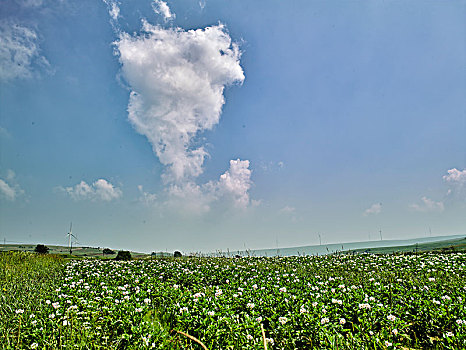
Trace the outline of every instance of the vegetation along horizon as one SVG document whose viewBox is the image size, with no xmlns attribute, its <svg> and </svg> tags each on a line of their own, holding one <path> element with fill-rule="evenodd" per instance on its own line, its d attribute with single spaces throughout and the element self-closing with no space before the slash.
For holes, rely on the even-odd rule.
<svg viewBox="0 0 466 350">
<path fill-rule="evenodd" d="M 125 261 L 91 259 L 71 260 L 48 254 L 11 252 L 0 254 L 1 295 L 0 300 L 0 344 L 2 349 L 466 349 L 466 275 L 466 253 L 436 254 L 432 253 L 379 255 L 362 254 L 295 257 L 246 257 L 242 258 L 206 257 L 145 259 Z"/>
</svg>

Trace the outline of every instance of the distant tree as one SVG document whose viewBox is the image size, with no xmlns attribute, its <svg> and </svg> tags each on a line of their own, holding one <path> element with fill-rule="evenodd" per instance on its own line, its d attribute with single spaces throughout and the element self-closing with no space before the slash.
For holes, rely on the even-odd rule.
<svg viewBox="0 0 466 350">
<path fill-rule="evenodd" d="M 116 253 L 112 250 L 108 248 L 104 248 L 103 250 L 103 254 L 105 255 L 109 255 L 114 254 Z"/>
<path fill-rule="evenodd" d="M 39 244 L 35 247 L 34 252 L 41 254 L 47 254 L 49 252 L 49 248 L 46 246 L 42 244 Z"/>
<path fill-rule="evenodd" d="M 117 255 L 115 259 L 116 260 L 130 260 L 132 259 L 131 254 L 129 251 L 118 251 Z"/>
<path fill-rule="evenodd" d="M 182 253 L 179 251 L 175 251 L 174 253 L 174 257 L 177 258 L 182 257 Z"/>
</svg>

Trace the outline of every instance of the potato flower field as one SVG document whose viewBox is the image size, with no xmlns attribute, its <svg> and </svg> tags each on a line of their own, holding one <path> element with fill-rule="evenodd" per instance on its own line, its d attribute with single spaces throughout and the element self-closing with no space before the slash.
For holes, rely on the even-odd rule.
<svg viewBox="0 0 466 350">
<path fill-rule="evenodd" d="M 192 258 L 121 261 L 103 260 L 68 260 L 22 253 L 0 254 L 0 280 L 2 284 L 0 302 L 0 346 L 5 349 L 286 349 L 466 349 L 466 254 L 372 255 L 337 255 L 300 257 Z"/>
</svg>

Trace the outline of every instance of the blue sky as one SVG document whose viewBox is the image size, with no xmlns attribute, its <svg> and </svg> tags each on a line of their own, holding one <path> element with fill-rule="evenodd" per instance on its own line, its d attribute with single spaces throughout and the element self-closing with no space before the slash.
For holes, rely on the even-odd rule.
<svg viewBox="0 0 466 350">
<path fill-rule="evenodd" d="M 430 235 L 464 234 L 466 230 L 466 28 L 463 17 L 466 2 L 384 1 L 190 1 L 90 1 L 6 0 L 0 6 L 0 238 L 17 242 L 65 244 L 70 220 L 81 244 L 147 251 L 162 250 L 204 251 L 317 244 L 319 231 L 325 243 L 375 239 L 381 229 L 386 240 Z"/>
</svg>

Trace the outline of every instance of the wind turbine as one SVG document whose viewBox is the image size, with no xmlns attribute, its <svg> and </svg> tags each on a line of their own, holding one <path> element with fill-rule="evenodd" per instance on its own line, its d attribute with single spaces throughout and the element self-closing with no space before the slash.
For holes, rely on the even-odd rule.
<svg viewBox="0 0 466 350">
<path fill-rule="evenodd" d="M 75 244 L 77 242 L 77 238 L 76 236 L 72 234 L 72 221 L 70 224 L 70 229 L 68 233 L 69 242 L 69 246 L 70 256 L 72 253 L 72 238 L 70 237 L 74 237 L 76 241 L 75 240 Z"/>
</svg>

